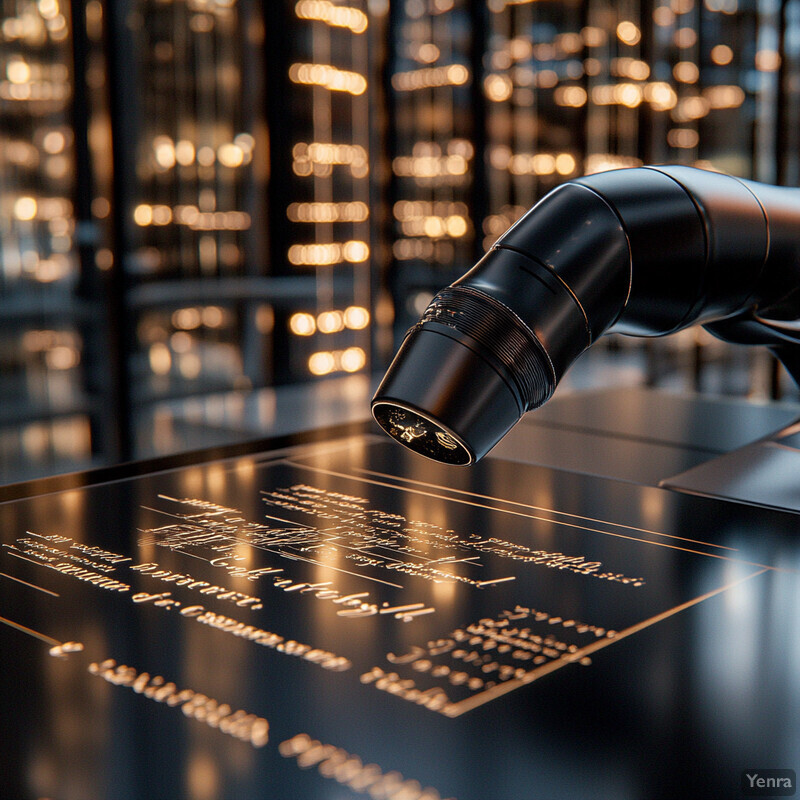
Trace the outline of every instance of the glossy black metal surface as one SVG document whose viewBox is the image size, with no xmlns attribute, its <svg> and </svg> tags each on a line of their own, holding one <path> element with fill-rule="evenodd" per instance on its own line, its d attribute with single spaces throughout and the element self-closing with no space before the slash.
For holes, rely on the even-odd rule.
<svg viewBox="0 0 800 800">
<path fill-rule="evenodd" d="M 723 454 L 775 433 L 800 417 L 800 405 L 793 403 L 748 402 L 741 399 L 630 387 L 619 387 L 575 392 L 561 395 L 535 413 L 525 416 L 526 423 L 558 430 L 573 430 L 577 432 L 590 432 L 613 437 L 632 443 L 639 441 L 665 445 L 710 456 Z"/>
<path fill-rule="evenodd" d="M 559 396 L 542 408 L 525 416 L 512 435 L 501 441 L 493 451 L 493 456 L 500 458 L 652 486 L 693 468 L 706 464 L 710 470 L 719 457 L 768 437 L 800 418 L 800 407 L 794 404 L 756 404 L 743 401 L 626 387 L 577 392 Z M 740 458 L 738 469 L 725 469 L 724 474 L 746 480 L 754 471 L 745 458 Z M 718 490 L 705 492 L 717 496 L 727 496 Z M 769 504 L 794 509 L 797 503 L 791 505 Z"/>
<path fill-rule="evenodd" d="M 501 800 L 523 798 L 737 798 L 744 769 L 800 768 L 800 551 L 796 516 L 492 458 L 468 469 L 438 465 L 367 432 L 340 439 L 213 461 L 12 501 L 0 505 L 0 643 L 2 663 L 3 796 L 18 798 L 389 798 Z"/>
<path fill-rule="evenodd" d="M 662 480 L 661 486 L 704 496 L 716 497 L 743 503 L 800 512 L 800 423 L 795 423 L 771 436 Z"/>
</svg>

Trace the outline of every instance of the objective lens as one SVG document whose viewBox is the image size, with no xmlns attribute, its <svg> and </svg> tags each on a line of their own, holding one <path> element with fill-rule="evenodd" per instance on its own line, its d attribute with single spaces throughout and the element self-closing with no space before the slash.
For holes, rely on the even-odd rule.
<svg viewBox="0 0 800 800">
<path fill-rule="evenodd" d="M 466 446 L 452 433 L 433 420 L 412 409 L 394 403 L 376 402 L 373 406 L 373 415 L 378 424 L 392 437 L 417 453 L 443 463 L 462 466 L 471 464 L 474 460 Z"/>
</svg>

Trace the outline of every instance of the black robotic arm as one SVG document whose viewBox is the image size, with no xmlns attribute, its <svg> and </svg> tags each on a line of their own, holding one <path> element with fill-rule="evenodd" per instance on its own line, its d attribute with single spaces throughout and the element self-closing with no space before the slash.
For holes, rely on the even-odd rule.
<svg viewBox="0 0 800 800">
<path fill-rule="evenodd" d="M 417 452 L 449 464 L 472 464 L 486 454 L 526 412 L 546 402 L 571 364 L 604 333 L 615 332 L 639 336 L 662 336 L 698 323 L 725 340 L 769 346 L 800 383 L 800 190 L 765 185 L 695 168 L 672 166 L 611 171 L 571 181 L 553 190 L 504 234 L 474 268 L 435 296 L 419 323 L 410 330 L 372 401 L 373 416 L 388 434 Z"/>
</svg>

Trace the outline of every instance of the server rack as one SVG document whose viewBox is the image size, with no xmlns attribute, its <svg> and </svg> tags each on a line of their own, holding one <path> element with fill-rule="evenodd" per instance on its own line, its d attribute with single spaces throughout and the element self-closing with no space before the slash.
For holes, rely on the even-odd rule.
<svg viewBox="0 0 800 800">
<path fill-rule="evenodd" d="M 277 122 L 271 126 L 271 163 L 270 192 L 273 234 L 271 256 L 272 269 L 297 285 L 304 283 L 309 290 L 276 310 L 275 332 L 282 357 L 276 360 L 276 380 L 280 383 L 354 374 L 368 370 L 371 347 L 373 249 L 371 187 L 372 154 L 370 95 L 373 88 L 371 30 L 365 3 L 331 4 L 300 0 L 291 4 L 273 4 L 267 10 L 268 52 L 279 55 L 280 68 L 269 70 L 268 97 L 269 117 Z"/>
<path fill-rule="evenodd" d="M 187 417 L 219 405 L 221 395 L 336 374 L 349 375 L 369 370 L 372 330 L 371 124 L 369 115 L 372 48 L 365 2 L 261 4 L 250 0 L 121 0 L 113 3 L 15 2 L 5 2 L 1 34 L 3 129 L 2 332 L 2 445 L 8 478 L 116 461 L 184 445 L 178 428 Z"/>
<path fill-rule="evenodd" d="M 0 179 L 0 341 L 0 478 L 9 479 L 36 475 L 45 462 L 57 469 L 94 463 L 91 440 L 104 437 L 97 423 L 102 402 L 94 366 L 102 353 L 93 337 L 92 324 L 94 290 L 93 229 L 82 224 L 88 198 L 81 164 L 86 160 L 85 129 L 75 125 L 74 98 L 83 86 L 74 81 L 75 47 L 69 8 L 58 3 L 8 2 L 3 2 L 0 29 Z M 95 10 L 90 2 L 87 14 Z"/>
</svg>

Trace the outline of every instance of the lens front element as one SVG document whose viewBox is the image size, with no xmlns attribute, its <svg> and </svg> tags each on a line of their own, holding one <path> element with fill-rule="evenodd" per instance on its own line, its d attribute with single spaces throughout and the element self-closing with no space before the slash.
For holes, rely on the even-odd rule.
<svg viewBox="0 0 800 800">
<path fill-rule="evenodd" d="M 474 460 L 466 446 L 452 433 L 433 420 L 417 411 L 394 403 L 384 402 L 376 402 L 373 406 L 373 416 L 378 423 L 390 436 L 417 453 L 440 462 L 453 465 L 468 465 Z"/>
</svg>

